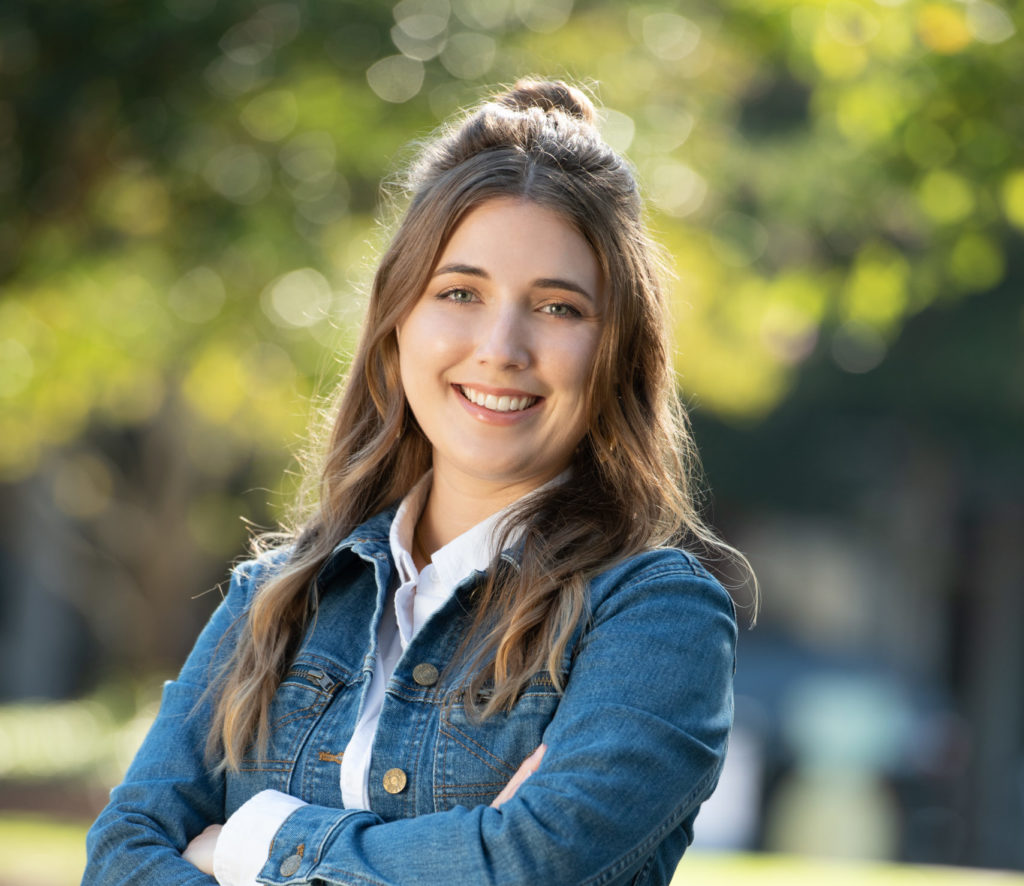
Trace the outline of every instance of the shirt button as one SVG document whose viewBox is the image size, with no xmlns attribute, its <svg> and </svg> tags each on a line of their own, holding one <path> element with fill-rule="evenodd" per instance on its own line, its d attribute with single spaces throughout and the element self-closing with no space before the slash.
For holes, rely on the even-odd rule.
<svg viewBox="0 0 1024 886">
<path fill-rule="evenodd" d="M 426 687 L 432 686 L 437 683 L 439 676 L 438 670 L 433 664 L 427 663 L 420 663 L 414 667 L 412 675 L 415 682 L 419 685 Z"/>
<path fill-rule="evenodd" d="M 407 775 L 401 768 L 392 768 L 385 773 L 383 779 L 383 788 L 390 794 L 397 794 L 405 789 L 407 782 Z"/>
<path fill-rule="evenodd" d="M 302 861 L 302 857 L 297 854 L 290 855 L 281 863 L 280 870 L 280 874 L 285 877 L 289 877 L 295 874 L 298 870 Z"/>
</svg>

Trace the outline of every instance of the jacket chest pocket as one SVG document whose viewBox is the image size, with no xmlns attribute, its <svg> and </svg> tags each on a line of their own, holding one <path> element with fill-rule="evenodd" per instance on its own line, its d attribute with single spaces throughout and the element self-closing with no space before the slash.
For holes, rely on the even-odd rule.
<svg viewBox="0 0 1024 886">
<path fill-rule="evenodd" d="M 541 744 L 544 731 L 555 714 L 560 698 L 546 673 L 533 678 L 510 712 L 497 713 L 481 722 L 471 718 L 466 713 L 460 692 L 442 710 L 434 762 L 434 807 L 437 812 L 460 806 L 488 805 L 507 783 L 523 761 Z"/>
<path fill-rule="evenodd" d="M 245 768 L 264 772 L 291 771 L 311 732 L 335 697 L 344 690 L 350 681 L 348 672 L 334 663 L 324 661 L 317 657 L 300 657 L 290 667 L 273 698 L 269 708 L 270 740 L 265 758 L 258 757 L 255 746 L 251 747 L 243 762 Z"/>
</svg>

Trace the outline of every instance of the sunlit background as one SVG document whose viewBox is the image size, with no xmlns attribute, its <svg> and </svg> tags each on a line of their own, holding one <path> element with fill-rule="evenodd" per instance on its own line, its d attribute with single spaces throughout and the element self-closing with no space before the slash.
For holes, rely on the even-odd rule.
<svg viewBox="0 0 1024 886">
<path fill-rule="evenodd" d="M 229 563 L 244 554 L 249 525 L 273 527 L 294 492 L 300 444 L 347 359 L 389 213 L 379 183 L 399 176 L 410 143 L 493 86 L 528 72 L 583 81 L 603 105 L 604 136 L 632 159 L 651 205 L 650 225 L 672 254 L 678 376 L 706 465 L 709 517 L 755 564 L 765 596 L 759 626 L 741 637 L 735 741 L 721 788 L 698 820 L 696 845 L 718 861 L 805 857 L 1024 870 L 1024 236 L 1024 17 L 1019 4 L 992 0 L 736 0 L 630 3 L 607 0 L 286 0 L 266 4 L 229 0 L 13 0 L 0 10 L 0 868 L 13 884 L 78 882 L 82 830 L 126 765 L 153 715 L 161 680 L 172 677 L 215 602 Z M 770 882 L 769 868 L 744 868 L 740 882 Z M 705 882 L 732 883 L 718 866 Z M 49 864 L 25 863 L 38 848 Z"/>
</svg>

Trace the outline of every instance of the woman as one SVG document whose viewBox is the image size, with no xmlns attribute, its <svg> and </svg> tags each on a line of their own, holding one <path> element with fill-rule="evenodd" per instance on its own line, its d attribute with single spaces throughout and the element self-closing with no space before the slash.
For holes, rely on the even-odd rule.
<svg viewBox="0 0 1024 886">
<path fill-rule="evenodd" d="M 635 182 L 626 164 L 599 138 L 588 98 L 560 82 L 522 81 L 428 144 L 410 178 L 411 201 L 375 277 L 363 338 L 339 402 L 319 478 L 319 500 L 293 542 L 236 568 L 228 592 L 175 682 L 167 684 L 158 718 L 130 769 L 90 832 L 86 883 L 312 883 L 666 883 L 690 840 L 696 811 L 717 784 L 730 727 L 735 623 L 731 599 L 680 542 L 732 555 L 698 519 L 686 482 L 691 445 L 675 398 L 664 307 Z"/>
</svg>

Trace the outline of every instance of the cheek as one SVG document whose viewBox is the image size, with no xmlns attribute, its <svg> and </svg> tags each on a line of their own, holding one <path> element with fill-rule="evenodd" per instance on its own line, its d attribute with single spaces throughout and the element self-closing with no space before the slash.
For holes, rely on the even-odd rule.
<svg viewBox="0 0 1024 886">
<path fill-rule="evenodd" d="M 565 385 L 582 394 L 588 387 L 595 365 L 598 343 L 598 335 L 594 333 L 564 343 L 557 352 L 557 364 L 556 369 Z"/>
</svg>

